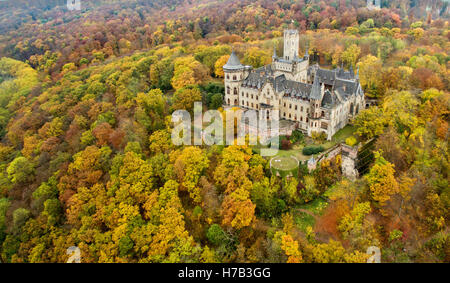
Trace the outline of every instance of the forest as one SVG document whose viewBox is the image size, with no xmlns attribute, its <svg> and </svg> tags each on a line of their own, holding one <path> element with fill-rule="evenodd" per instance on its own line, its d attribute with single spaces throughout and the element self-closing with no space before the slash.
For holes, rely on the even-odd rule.
<svg viewBox="0 0 450 283">
<path fill-rule="evenodd" d="M 358 263 L 368 261 L 367 247 L 379 246 L 382 262 L 450 262 L 450 193 L 449 178 L 450 50 L 449 3 L 445 1 L 405 0 L 381 1 L 381 9 L 369 10 L 364 0 L 119 0 L 81 1 L 81 10 L 68 10 L 65 1 L 0 1 L 0 262 L 68 262 L 67 249 L 73 245 L 80 249 L 82 262 L 158 263 L 191 262 L 214 263 Z M 352 131 L 345 141 L 348 145 L 374 140 L 371 163 L 366 173 L 352 181 L 341 174 L 342 156 L 321 163 L 313 172 L 301 165 L 294 179 L 273 174 L 268 159 L 261 156 L 254 145 L 175 146 L 171 141 L 172 113 L 179 109 L 192 110 L 195 101 L 201 101 L 204 109 L 223 109 L 223 67 L 233 49 L 244 64 L 259 67 L 271 62 L 274 45 L 279 55 L 283 49 L 283 30 L 287 28 L 300 30 L 300 55 L 308 49 L 311 59 L 330 69 L 340 66 L 359 70 L 360 82 L 368 99 L 374 102 L 351 121 Z M 317 148 L 323 144 L 320 137 L 309 138 L 297 132 L 290 137 L 281 137 L 283 149 L 302 148 L 310 141 Z"/>
</svg>

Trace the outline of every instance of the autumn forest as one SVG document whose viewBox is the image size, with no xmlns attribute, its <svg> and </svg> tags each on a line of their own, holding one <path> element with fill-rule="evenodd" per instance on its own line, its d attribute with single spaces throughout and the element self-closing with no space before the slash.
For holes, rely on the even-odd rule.
<svg viewBox="0 0 450 283">
<path fill-rule="evenodd" d="M 450 192 L 449 179 L 450 51 L 449 2 L 425 0 L 382 0 L 380 9 L 367 9 L 365 0 L 81 0 L 81 10 L 68 10 L 65 1 L 52 0 L 20 1 L 0 1 L 0 261 L 16 263 L 68 262 L 68 247 L 79 247 L 82 263 L 159 263 L 351 263 L 368 262 L 368 247 L 379 247 L 382 262 L 450 262 Z M 283 51 L 283 29 L 297 29 L 300 34 L 299 55 L 309 51 L 309 61 L 331 69 L 339 67 L 357 71 L 368 105 L 329 141 L 318 135 L 309 136 L 297 130 L 291 136 L 280 136 L 280 156 L 294 155 L 302 161 L 291 178 L 276 173 L 270 165 L 270 158 L 261 156 L 259 147 L 250 145 L 176 146 L 171 141 L 172 113 L 180 109 L 193 110 L 194 102 L 202 101 L 203 110 L 216 109 L 223 113 L 224 67 L 233 49 L 243 64 L 257 68 L 271 63 L 273 51 L 281 55 Z M 342 159 L 340 155 L 322 162 L 313 170 L 308 170 L 307 161 L 340 143 L 350 146 L 365 145 L 367 162 L 356 180 L 342 175 Z"/>
</svg>

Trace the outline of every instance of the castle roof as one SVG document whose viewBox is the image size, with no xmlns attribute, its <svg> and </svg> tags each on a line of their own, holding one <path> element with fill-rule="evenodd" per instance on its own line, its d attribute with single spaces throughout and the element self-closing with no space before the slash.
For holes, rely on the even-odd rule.
<svg viewBox="0 0 450 283">
<path fill-rule="evenodd" d="M 244 67 L 241 63 L 235 52 L 233 50 L 227 62 L 223 67 L 223 69 L 228 70 L 236 70 L 243 69 Z"/>
<path fill-rule="evenodd" d="M 321 87 L 319 83 L 319 78 L 316 74 L 314 81 L 311 91 L 311 93 L 310 95 L 311 99 L 320 100 L 322 97 Z"/>
<path fill-rule="evenodd" d="M 322 99 L 321 106 L 327 108 L 332 108 L 337 105 L 341 102 L 339 98 L 336 93 L 332 92 L 328 91 L 330 90 L 325 90 L 325 92 Z"/>
</svg>

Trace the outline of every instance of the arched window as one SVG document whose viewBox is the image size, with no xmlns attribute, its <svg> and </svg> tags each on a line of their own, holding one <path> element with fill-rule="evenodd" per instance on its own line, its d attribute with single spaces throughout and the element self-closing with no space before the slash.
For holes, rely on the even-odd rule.
<svg viewBox="0 0 450 283">
<path fill-rule="evenodd" d="M 233 80 L 237 80 L 237 78 L 235 74 L 233 77 Z"/>
<path fill-rule="evenodd" d="M 226 77 L 229 81 L 230 78 L 228 74 L 227 75 Z"/>
<path fill-rule="evenodd" d="M 228 106 L 230 103 L 230 99 L 228 99 Z"/>
<path fill-rule="evenodd" d="M 323 110 L 321 113 L 322 117 L 325 117 L 325 112 Z"/>
<path fill-rule="evenodd" d="M 301 115 L 300 120 L 302 123 L 303 121 L 303 117 Z"/>
<path fill-rule="evenodd" d="M 234 94 L 237 95 L 238 93 L 236 86 L 234 89 Z"/>
<path fill-rule="evenodd" d="M 230 87 L 227 87 L 227 94 L 230 94 Z"/>
</svg>

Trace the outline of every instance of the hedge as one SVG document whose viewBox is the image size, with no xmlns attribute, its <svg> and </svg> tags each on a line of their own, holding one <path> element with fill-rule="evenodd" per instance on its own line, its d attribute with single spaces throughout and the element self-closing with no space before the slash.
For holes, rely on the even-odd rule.
<svg viewBox="0 0 450 283">
<path fill-rule="evenodd" d="M 302 151 L 303 155 L 311 155 L 319 153 L 324 151 L 324 147 L 322 146 L 305 146 Z"/>
</svg>

